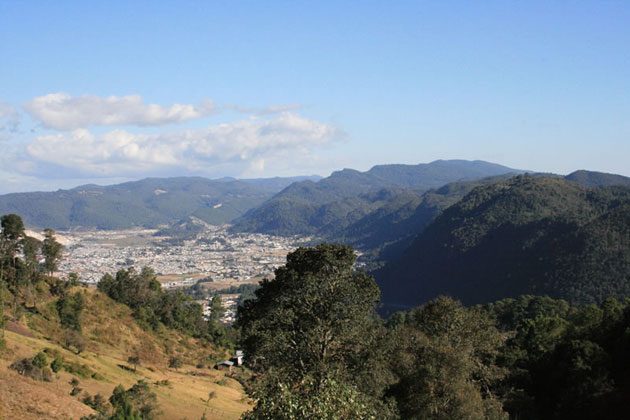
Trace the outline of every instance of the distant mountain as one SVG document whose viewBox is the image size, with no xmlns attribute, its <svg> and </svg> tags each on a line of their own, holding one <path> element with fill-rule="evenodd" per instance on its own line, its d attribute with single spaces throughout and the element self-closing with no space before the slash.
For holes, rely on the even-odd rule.
<svg viewBox="0 0 630 420">
<path fill-rule="evenodd" d="M 375 273 L 382 292 L 382 300 L 388 305 L 414 306 L 440 295 L 451 295 L 468 304 L 482 303 L 523 294 L 547 295 L 577 303 L 598 302 L 607 297 L 630 297 L 630 188 L 619 187 L 591 188 L 560 178 L 536 177 L 524 175 L 502 182 L 475 188 L 459 202 L 449 207 L 414 240 L 410 247 L 391 259 L 385 267 Z"/>
<path fill-rule="evenodd" d="M 592 171 L 578 170 L 566 176 L 565 179 L 576 182 L 588 187 L 624 186 L 630 186 L 630 178 L 624 176 L 613 174 Z"/>
<path fill-rule="evenodd" d="M 524 172 L 496 164 L 480 161 L 448 160 L 438 160 L 428 164 L 410 165 L 379 165 L 365 172 L 348 169 L 335 172 L 330 176 L 317 182 L 307 181 L 291 184 L 262 205 L 248 212 L 242 217 L 236 220 L 233 227 L 234 231 L 256 232 L 280 235 L 309 234 L 319 234 L 324 226 L 345 225 L 349 221 L 358 221 L 360 217 L 375 209 L 369 203 L 379 202 L 365 195 L 387 191 L 383 194 L 391 194 L 394 189 L 417 190 L 413 195 L 418 196 L 417 192 L 442 186 L 451 182 L 472 180 L 511 173 L 515 174 Z"/>
<path fill-rule="evenodd" d="M 227 223 L 270 198 L 277 192 L 296 181 L 303 181 L 305 177 L 239 180 L 233 179 L 212 180 L 199 177 L 180 177 L 176 178 L 148 178 L 143 180 L 108 186 L 86 185 L 67 190 L 61 190 L 54 192 L 37 192 L 0 195 L 0 214 L 19 213 L 28 225 L 40 227 L 50 227 L 54 229 L 65 229 L 77 227 L 105 229 L 119 229 L 137 226 L 156 227 L 162 224 L 170 224 L 192 216 L 211 224 Z"/>
</svg>

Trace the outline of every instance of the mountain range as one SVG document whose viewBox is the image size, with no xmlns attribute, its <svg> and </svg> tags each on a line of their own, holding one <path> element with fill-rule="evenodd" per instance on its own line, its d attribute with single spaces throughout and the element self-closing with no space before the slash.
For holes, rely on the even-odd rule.
<svg viewBox="0 0 630 420">
<path fill-rule="evenodd" d="M 261 204 L 291 183 L 306 180 L 318 180 L 318 176 L 238 180 L 231 177 L 215 180 L 198 177 L 151 178 L 109 186 L 85 185 L 68 190 L 60 190 L 53 192 L 34 192 L 0 195 L 0 214 L 18 213 L 29 226 L 59 229 L 79 228 L 118 229 L 137 227 L 153 228 L 161 225 L 174 223 L 192 216 L 211 224 L 221 224 L 229 222 L 251 208 Z"/>
<path fill-rule="evenodd" d="M 447 160 L 439 160 L 427 164 L 409 165 L 379 165 L 365 172 L 348 169 L 335 172 L 330 176 L 317 182 L 305 181 L 292 184 L 260 206 L 253 209 L 234 221 L 233 230 L 244 232 L 259 232 L 284 236 L 297 234 L 330 237 L 333 231 L 338 231 L 351 225 L 386 202 L 412 200 L 428 189 L 440 187 L 450 182 L 475 180 L 486 177 L 524 172 L 500 165 L 481 161 Z"/>
<path fill-rule="evenodd" d="M 158 234 L 170 236 L 176 241 L 194 236 L 208 224 L 233 223 L 232 231 L 290 235 L 312 235 L 313 242 L 326 241 L 352 245 L 362 253 L 363 270 L 373 271 L 381 288 L 383 303 L 393 308 L 414 306 L 443 294 L 454 296 L 467 304 L 483 303 L 524 294 L 547 295 L 577 304 L 599 302 L 605 297 L 630 297 L 630 177 L 582 170 L 565 176 L 529 173 L 486 162 L 453 160 L 416 165 L 380 165 L 365 172 L 343 169 L 326 178 L 308 177 L 259 179 L 152 178 L 110 186 L 89 185 L 47 193 L 25 193 L 0 195 L 0 214 L 19 213 L 30 226 L 59 229 L 76 228 L 118 229 L 138 226 L 160 228 Z"/>
</svg>

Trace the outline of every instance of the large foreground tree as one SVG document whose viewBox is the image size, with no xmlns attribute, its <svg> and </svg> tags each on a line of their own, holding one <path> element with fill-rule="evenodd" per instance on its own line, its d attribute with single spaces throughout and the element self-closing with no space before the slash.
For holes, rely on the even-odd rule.
<svg viewBox="0 0 630 420">
<path fill-rule="evenodd" d="M 340 245 L 321 244 L 313 248 L 300 248 L 287 256 L 287 264 L 277 269 L 273 280 L 264 280 L 256 293 L 256 299 L 247 301 L 239 312 L 237 325 L 241 327 L 246 358 L 259 374 L 252 394 L 259 402 L 247 419 L 282 418 L 378 418 L 383 411 L 379 406 L 378 381 L 387 381 L 387 373 L 380 371 L 377 363 L 380 326 L 375 317 L 375 307 L 380 295 L 377 285 L 370 276 L 353 268 L 356 257 L 352 248 Z M 287 404 L 293 409 L 283 409 L 285 416 L 274 410 Z M 368 372 L 365 367 L 377 366 Z"/>
</svg>

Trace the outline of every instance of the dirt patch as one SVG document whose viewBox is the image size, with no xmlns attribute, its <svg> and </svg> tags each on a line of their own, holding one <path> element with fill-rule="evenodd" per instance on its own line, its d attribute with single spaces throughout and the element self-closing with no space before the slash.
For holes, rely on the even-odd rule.
<svg viewBox="0 0 630 420">
<path fill-rule="evenodd" d="M 6 328 L 6 330 L 14 333 L 28 337 L 34 338 L 35 337 L 30 330 L 26 327 L 22 325 L 12 321 L 8 321 Z"/>
</svg>

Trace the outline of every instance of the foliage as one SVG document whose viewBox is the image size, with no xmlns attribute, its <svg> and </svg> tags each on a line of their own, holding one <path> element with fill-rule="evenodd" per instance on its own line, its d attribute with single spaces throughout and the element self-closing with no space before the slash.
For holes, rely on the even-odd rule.
<svg viewBox="0 0 630 420">
<path fill-rule="evenodd" d="M 169 362 L 168 364 L 169 368 L 172 368 L 177 370 L 183 366 L 183 362 L 180 357 L 174 356 L 173 356 L 169 358 Z"/>
<path fill-rule="evenodd" d="M 261 396 L 258 400 L 254 409 L 243 416 L 243 420 L 353 420 L 365 420 L 383 418 L 369 398 L 361 393 L 352 385 L 348 383 L 340 383 L 331 379 L 327 379 L 322 382 L 318 381 L 307 381 L 298 388 L 282 383 L 275 384 L 273 391 Z"/>
<path fill-rule="evenodd" d="M 48 382 L 52 381 L 52 372 L 47 366 L 47 360 L 46 356 L 43 352 L 39 352 L 32 358 L 23 358 L 11 364 L 8 368 L 15 370 L 21 375 L 27 376 L 40 381 L 44 381 Z"/>
<path fill-rule="evenodd" d="M 93 396 L 87 395 L 83 398 L 82 402 L 90 407 L 96 411 L 101 413 L 105 413 L 108 409 L 107 401 L 102 395 L 97 393 L 97 394 Z"/>
<path fill-rule="evenodd" d="M 32 364 L 37 368 L 41 369 L 47 365 L 47 360 L 46 355 L 42 352 L 38 352 L 34 358 L 32 360 Z"/>
<path fill-rule="evenodd" d="M 50 277 L 57 270 L 57 266 L 62 254 L 62 250 L 63 246 L 56 240 L 55 233 L 52 229 L 46 228 L 44 232 L 45 239 L 43 240 L 41 250 L 44 257 L 44 261 L 43 266 L 44 270 L 49 273 Z"/>
<path fill-rule="evenodd" d="M 81 331 L 80 316 L 85 306 L 85 302 L 81 291 L 73 294 L 63 294 L 57 301 L 56 308 L 60 318 L 61 327 L 80 332 Z"/>
<path fill-rule="evenodd" d="M 146 420 L 153 420 L 160 412 L 156 400 L 156 395 L 150 389 L 148 384 L 144 380 L 140 380 L 126 391 L 122 385 L 118 385 L 114 390 L 109 400 L 114 409 L 114 413 L 109 419 L 123 420 L 133 420 L 137 419 Z"/>
<path fill-rule="evenodd" d="M 171 294 L 163 291 L 153 272 L 150 268 L 144 267 L 139 274 L 133 268 L 120 270 L 116 274 L 115 278 L 107 273 L 98 284 L 98 289 L 117 301 L 125 304 L 133 310 L 134 317 L 148 328 L 156 328 L 161 324 L 194 336 L 212 338 L 218 333 L 218 326 L 204 321 L 201 306 L 195 303 L 179 291 Z"/>
<path fill-rule="evenodd" d="M 139 356 L 137 355 L 131 355 L 133 356 L 129 356 L 127 360 L 128 363 L 133 365 L 134 367 L 133 371 L 136 372 L 137 366 L 141 364 L 141 361 Z"/>
<path fill-rule="evenodd" d="M 251 392 L 262 405 L 255 410 L 264 410 L 265 400 L 273 404 L 278 398 L 283 401 L 287 389 L 276 385 L 281 384 L 306 399 L 313 392 L 321 392 L 325 384 L 336 384 L 345 389 L 354 381 L 360 388 L 366 401 L 370 401 L 370 410 L 378 410 L 378 397 L 383 388 L 378 366 L 367 373 L 366 367 L 372 367 L 372 356 L 378 353 L 378 325 L 374 316 L 374 310 L 379 294 L 373 279 L 366 274 L 352 269 L 355 258 L 352 248 L 346 246 L 322 244 L 312 248 L 300 248 L 287 256 L 287 264 L 277 269 L 273 280 L 264 280 L 256 293 L 256 299 L 247 301 L 238 315 L 237 324 L 241 327 L 245 354 L 259 376 Z"/>
<path fill-rule="evenodd" d="M 503 339 L 486 315 L 476 310 L 465 308 L 451 298 L 441 297 L 410 312 L 403 323 L 395 326 L 391 335 L 396 345 L 391 367 L 400 380 L 390 388 L 389 394 L 396 398 L 402 419 L 466 419 L 507 418 L 507 414 L 502 411 L 500 402 L 490 390 L 503 378 L 504 371 L 496 365 L 495 360 Z"/>
<path fill-rule="evenodd" d="M 432 299 L 441 294 L 454 296 L 467 304 L 483 303 L 524 294 L 535 294 L 564 299 L 573 304 L 598 303 L 609 297 L 619 298 L 630 295 L 630 284 L 627 280 L 630 261 L 630 188 L 614 187 L 591 189 L 559 178 L 520 176 L 507 181 L 476 188 L 463 199 L 443 212 L 415 241 L 407 250 L 391 260 L 385 268 L 376 273 L 385 303 L 413 305 Z"/>
<path fill-rule="evenodd" d="M 58 373 L 62 368 L 63 370 L 63 359 L 60 357 L 58 356 L 54 358 L 50 365 L 50 367 L 54 373 Z"/>
</svg>

